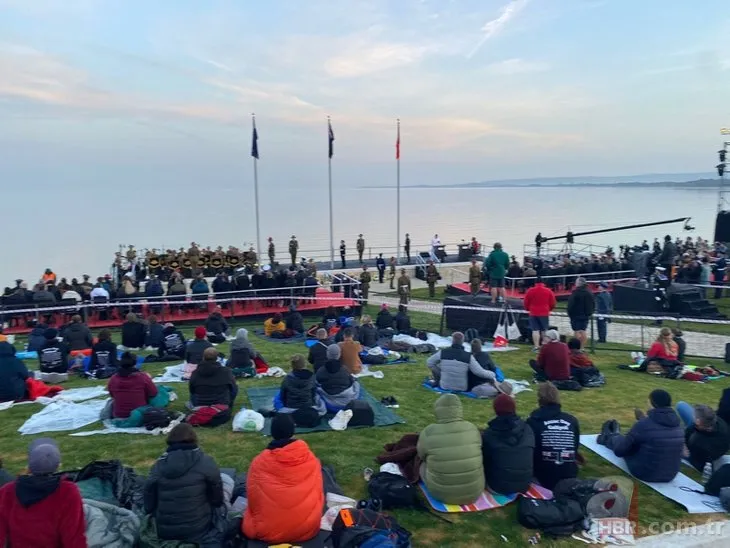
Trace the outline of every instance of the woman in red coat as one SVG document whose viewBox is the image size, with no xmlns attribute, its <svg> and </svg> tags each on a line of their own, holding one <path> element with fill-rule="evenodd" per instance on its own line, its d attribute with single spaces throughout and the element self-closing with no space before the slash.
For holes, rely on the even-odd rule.
<svg viewBox="0 0 730 548">
<path fill-rule="evenodd" d="M 271 431 L 273 440 L 265 450 L 253 459 L 247 478 L 247 489 L 248 505 L 243 519 L 242 530 L 247 539 L 264 541 L 271 544 L 304 542 L 313 538 L 319 533 L 325 498 L 320 462 L 304 441 L 292 439 L 295 426 L 289 414 L 279 414 L 272 420 Z"/>
<path fill-rule="evenodd" d="M 661 368 L 673 368 L 681 365 L 678 359 L 679 351 L 679 347 L 676 341 L 674 341 L 673 334 L 670 328 L 664 327 L 660 331 L 656 341 L 652 344 L 647 353 L 647 356 L 641 366 L 642 370 L 646 370 L 651 373 L 662 371 L 658 368 L 655 369 L 656 365 L 661 366 Z"/>
</svg>

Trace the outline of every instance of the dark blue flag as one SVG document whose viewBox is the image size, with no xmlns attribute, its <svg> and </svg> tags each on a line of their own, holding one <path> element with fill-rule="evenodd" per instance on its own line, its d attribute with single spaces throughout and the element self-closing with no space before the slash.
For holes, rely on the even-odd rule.
<svg viewBox="0 0 730 548">
<path fill-rule="evenodd" d="M 251 156 L 259 160 L 258 141 L 258 136 L 257 129 L 255 123 L 255 119 L 253 122 L 252 140 L 251 149 Z"/>
<path fill-rule="evenodd" d="M 335 138 L 330 121 L 328 119 L 328 153 L 330 160 L 333 156 L 333 145 Z"/>
</svg>

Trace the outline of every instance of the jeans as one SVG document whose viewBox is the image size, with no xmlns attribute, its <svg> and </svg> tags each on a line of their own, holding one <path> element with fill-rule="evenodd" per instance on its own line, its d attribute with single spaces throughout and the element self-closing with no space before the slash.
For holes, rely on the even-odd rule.
<svg viewBox="0 0 730 548">
<path fill-rule="evenodd" d="M 607 319 L 596 319 L 596 323 L 598 334 L 598 338 L 600 343 L 605 343 L 607 339 L 607 323 L 608 323 Z"/>
<path fill-rule="evenodd" d="M 691 405 L 683 401 L 679 401 L 676 406 L 676 411 L 686 427 L 693 426 L 695 420 L 694 407 Z"/>
</svg>

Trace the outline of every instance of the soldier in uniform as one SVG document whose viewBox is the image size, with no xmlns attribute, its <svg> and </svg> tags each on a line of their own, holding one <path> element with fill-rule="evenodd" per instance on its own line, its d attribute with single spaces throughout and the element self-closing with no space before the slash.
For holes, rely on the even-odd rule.
<svg viewBox="0 0 730 548">
<path fill-rule="evenodd" d="M 396 261 L 395 257 L 391 257 L 389 261 L 389 271 L 388 275 L 389 283 L 390 290 L 394 289 L 394 285 L 396 274 Z"/>
<path fill-rule="evenodd" d="M 362 266 L 363 262 L 363 255 L 365 248 L 365 241 L 362 234 L 359 234 L 358 239 L 356 243 L 356 247 L 359 259 L 359 262 Z"/>
<path fill-rule="evenodd" d="M 411 242 L 410 237 L 408 233 L 406 233 L 405 238 L 404 251 L 406 255 L 407 260 L 407 264 L 410 264 L 411 260 L 410 254 Z"/>
<path fill-rule="evenodd" d="M 434 264 L 433 260 L 429 260 L 426 269 L 426 281 L 428 286 L 429 292 L 429 297 L 435 297 L 435 284 L 437 283 L 439 275 L 437 269 Z"/>
<path fill-rule="evenodd" d="M 272 237 L 268 237 L 268 255 L 270 263 L 273 266 L 275 263 L 275 245 Z"/>
<path fill-rule="evenodd" d="M 136 250 L 135 250 L 133 245 L 129 245 L 126 253 L 126 257 L 129 263 L 132 264 L 136 259 Z"/>
<path fill-rule="evenodd" d="M 297 239 L 293 234 L 289 243 L 289 251 L 291 258 L 291 264 L 296 266 L 296 259 L 299 245 Z"/>
<path fill-rule="evenodd" d="M 471 294 L 475 296 L 479 293 L 482 277 L 482 273 L 481 269 L 478 265 L 476 259 L 472 259 L 471 264 L 469 271 L 469 281 Z"/>
<path fill-rule="evenodd" d="M 341 259 L 341 268 L 344 269 L 346 268 L 346 245 L 345 240 L 341 240 L 339 248 L 339 251 Z"/>
<path fill-rule="evenodd" d="M 401 269 L 401 274 L 397 282 L 398 286 L 399 302 L 400 305 L 407 305 L 410 297 L 411 286 L 411 282 L 410 278 L 406 273 L 406 269 Z"/>
<path fill-rule="evenodd" d="M 367 270 L 367 265 L 362 265 L 362 272 L 359 278 L 360 284 L 361 302 L 362 306 L 367 305 L 367 301 L 369 292 L 369 286 L 372 280 L 371 274 Z"/>
<path fill-rule="evenodd" d="M 379 283 L 383 284 L 386 268 L 386 263 L 381 253 L 376 260 L 376 266 L 378 271 Z"/>
<path fill-rule="evenodd" d="M 193 277 L 197 275 L 197 271 L 199 267 L 200 250 L 195 242 L 191 242 L 191 245 L 187 252 L 187 256 L 190 262 L 190 266 L 192 273 Z"/>
</svg>

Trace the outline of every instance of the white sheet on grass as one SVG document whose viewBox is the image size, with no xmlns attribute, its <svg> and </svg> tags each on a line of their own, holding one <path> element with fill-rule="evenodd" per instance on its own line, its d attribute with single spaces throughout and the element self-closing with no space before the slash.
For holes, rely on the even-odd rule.
<svg viewBox="0 0 730 548">
<path fill-rule="evenodd" d="M 184 382 L 183 379 L 185 363 L 180 364 L 166 367 L 164 373 L 152 379 L 154 383 Z"/>
<path fill-rule="evenodd" d="M 34 404 L 35 403 L 45 405 L 59 401 L 79 402 L 101 397 L 106 397 L 108 394 L 104 386 L 93 386 L 91 387 L 77 388 L 62 391 L 52 398 L 44 397 L 40 397 L 33 401 L 11 402 L 6 402 L 0 403 L 0 411 L 5 410 L 18 405 Z"/>
<path fill-rule="evenodd" d="M 504 383 L 505 382 L 509 382 L 512 386 L 512 395 L 515 396 L 520 393 L 524 391 L 531 391 L 530 384 L 528 381 L 523 381 L 511 379 L 505 379 Z"/>
<path fill-rule="evenodd" d="M 74 430 L 94 423 L 100 420 L 100 415 L 105 406 L 108 399 L 95 399 L 77 403 L 75 402 L 61 400 L 52 402 L 40 411 L 31 416 L 17 431 L 24 435 L 28 435 L 51 432 Z"/>
<path fill-rule="evenodd" d="M 134 434 L 157 435 L 167 434 L 177 425 L 181 423 L 184 417 L 181 417 L 173 421 L 166 428 L 156 428 L 148 431 L 145 427 L 121 428 L 114 426 L 111 420 L 105 420 L 103 423 L 105 429 L 72 433 L 70 436 L 81 437 L 96 435 L 119 434 Z"/>
<path fill-rule="evenodd" d="M 663 483 L 641 482 L 682 506 L 691 514 L 696 514 L 722 512 L 722 507 L 717 497 L 694 492 L 690 492 L 680 489 L 684 487 L 700 491 L 704 490 L 702 485 L 680 472 L 671 482 Z M 613 464 L 626 473 L 630 475 L 625 459 L 616 456 L 612 450 L 597 443 L 597 435 L 583 435 L 579 438 L 581 444 Z"/>
<path fill-rule="evenodd" d="M 367 365 L 363 365 L 362 370 L 359 374 L 351 375 L 356 378 L 368 377 L 372 377 L 378 379 L 384 378 L 384 374 L 383 371 L 375 371 L 370 369 Z"/>
<path fill-rule="evenodd" d="M 451 346 L 451 338 L 438 335 L 434 333 L 427 333 L 427 338 L 425 341 L 411 336 L 402 334 L 394 335 L 392 340 L 395 342 L 401 342 L 412 345 L 417 345 L 426 343 L 431 344 L 437 349 L 443 349 Z M 483 350 L 489 352 L 500 352 L 516 350 L 518 349 L 512 346 L 500 347 L 496 347 L 491 343 L 488 342 L 483 345 Z M 471 352 L 471 345 L 465 342 L 463 345 L 466 351 Z"/>
</svg>

